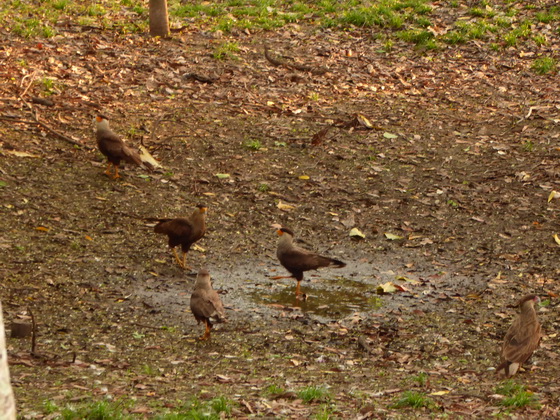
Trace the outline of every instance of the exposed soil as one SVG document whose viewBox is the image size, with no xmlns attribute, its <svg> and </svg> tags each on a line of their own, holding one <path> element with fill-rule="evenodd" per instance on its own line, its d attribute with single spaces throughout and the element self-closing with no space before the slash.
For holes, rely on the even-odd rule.
<svg viewBox="0 0 560 420">
<path fill-rule="evenodd" d="M 0 49 L 3 79 L 0 142 L 2 283 L 0 293 L 7 322 L 33 313 L 38 323 L 37 357 L 30 356 L 30 341 L 8 339 L 9 355 L 19 411 L 24 418 L 43 418 L 47 399 L 60 405 L 112 398 L 134 399 L 128 411 L 142 417 L 180 409 L 192 398 L 207 399 L 224 396 L 234 401 L 232 417 L 304 418 L 327 411 L 335 418 L 488 417 L 505 411 L 496 392 L 498 349 L 515 311 L 506 307 L 523 295 L 534 292 L 552 301 L 538 312 L 547 335 L 526 370 L 514 379 L 535 392 L 541 405 L 516 411 L 521 418 L 556 418 L 559 399 L 558 284 L 557 201 L 546 202 L 550 191 L 560 188 L 558 177 L 560 95 L 556 76 L 536 76 L 514 50 L 491 56 L 473 44 L 433 53 L 408 49 L 395 54 L 380 54 L 368 35 L 293 26 L 276 33 L 231 35 L 241 47 L 237 60 L 215 60 L 210 52 L 223 40 L 203 31 L 186 32 L 172 40 L 154 41 L 142 36 L 119 36 L 106 32 L 76 32 L 45 43 L 17 40 Z M 208 204 L 208 233 L 187 257 L 194 270 L 207 266 L 228 310 L 229 322 L 217 326 L 209 342 L 198 342 L 201 332 L 187 306 L 194 279 L 174 264 L 165 238 L 153 233 L 145 218 L 187 215 L 198 202 Z M 290 226 L 311 248 L 348 262 L 347 268 L 307 274 L 302 286 L 310 298 L 306 303 L 293 299 L 294 281 L 269 279 L 285 272 L 275 258 L 276 237 L 272 223 Z M 105 159 L 96 151 L 91 121 L 98 109 L 111 116 L 113 129 L 137 145 L 140 137 L 165 168 L 154 173 L 126 166 L 119 181 L 104 176 Z M 20 122 L 33 119 L 20 97 L 29 83 L 45 74 L 57 78 L 53 107 L 32 104 L 42 122 L 91 148 L 74 147 L 36 125 Z M 263 56 L 264 41 L 275 51 L 328 71 L 322 75 L 274 66 Z M 404 390 L 427 392 L 437 406 L 414 411 L 391 406 Z M 294 393 L 310 385 L 322 385 L 330 389 L 329 400 L 305 403 Z M 390 281 L 401 286 L 402 291 L 378 296 L 377 287 Z M 215 78 L 214 84 L 182 77 L 187 72 Z M 33 82 L 23 97 L 42 96 L 41 84 Z M 358 114 L 367 117 L 373 129 L 354 123 Z M 348 236 L 354 226 L 366 235 L 362 241 Z M 271 384 L 288 392 L 277 396 L 268 392 Z M 414 379 L 423 371 L 429 376 L 424 385 Z M 331 125 L 325 136 L 312 136 Z M 389 241 L 386 232 L 403 238 Z"/>
</svg>

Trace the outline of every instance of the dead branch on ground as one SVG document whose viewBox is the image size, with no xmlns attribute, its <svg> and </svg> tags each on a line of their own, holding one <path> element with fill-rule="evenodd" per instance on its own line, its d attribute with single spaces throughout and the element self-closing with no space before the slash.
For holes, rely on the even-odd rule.
<svg viewBox="0 0 560 420">
<path fill-rule="evenodd" d="M 295 63 L 289 63 L 285 60 L 281 59 L 272 55 L 269 47 L 265 43 L 264 49 L 264 53 L 265 57 L 269 62 L 275 66 L 281 66 L 285 67 L 289 69 L 293 69 L 304 72 L 309 72 L 315 75 L 322 75 L 326 73 L 328 69 L 324 67 L 318 67 L 303 65 Z M 279 55 L 275 53 L 277 57 Z"/>
</svg>

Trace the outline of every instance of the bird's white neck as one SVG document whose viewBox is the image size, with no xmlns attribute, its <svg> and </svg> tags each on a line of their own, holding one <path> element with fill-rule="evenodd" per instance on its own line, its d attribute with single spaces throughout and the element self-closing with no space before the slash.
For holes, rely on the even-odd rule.
<svg viewBox="0 0 560 420">
<path fill-rule="evenodd" d="M 97 129 L 100 130 L 108 130 L 110 129 L 108 120 L 104 119 L 100 120 L 102 121 L 97 121 Z"/>
<path fill-rule="evenodd" d="M 281 248 L 287 247 L 291 247 L 293 243 L 293 237 L 290 235 L 286 233 L 283 233 L 279 238 L 278 247 Z"/>
</svg>

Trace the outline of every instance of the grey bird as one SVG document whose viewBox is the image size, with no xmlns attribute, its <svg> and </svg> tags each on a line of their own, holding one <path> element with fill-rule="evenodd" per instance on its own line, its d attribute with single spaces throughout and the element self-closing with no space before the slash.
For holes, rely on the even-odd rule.
<svg viewBox="0 0 560 420">
<path fill-rule="evenodd" d="M 218 294 L 212 287 L 210 276 L 209 272 L 205 269 L 201 269 L 198 273 L 192 295 L 190 301 L 190 308 L 199 325 L 201 321 L 205 323 L 205 332 L 199 339 L 204 340 L 209 339 L 212 327 L 212 322 L 224 322 L 226 319 L 224 307 Z"/>
<path fill-rule="evenodd" d="M 532 355 L 537 348 L 541 338 L 541 328 L 534 305 L 540 303 L 540 298 L 536 295 L 527 295 L 519 300 L 515 306 L 520 308 L 520 312 L 508 330 L 505 336 L 501 351 L 501 363 L 496 369 L 498 373 L 502 373 L 507 377 L 514 375 L 518 370 Z"/>
</svg>

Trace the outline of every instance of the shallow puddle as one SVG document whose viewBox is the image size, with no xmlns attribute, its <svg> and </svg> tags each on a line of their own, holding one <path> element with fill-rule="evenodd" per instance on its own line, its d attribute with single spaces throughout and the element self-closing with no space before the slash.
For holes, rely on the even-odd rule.
<svg viewBox="0 0 560 420">
<path fill-rule="evenodd" d="M 305 294 L 303 299 L 295 297 L 295 281 L 292 287 L 286 287 L 281 290 L 267 293 L 262 290 L 256 291 L 251 294 L 252 300 L 259 304 L 280 305 L 324 317 L 338 317 L 356 312 L 372 310 L 378 307 L 381 303 L 381 298 L 375 294 L 374 288 L 370 285 L 341 278 L 336 280 L 322 280 L 314 284 L 302 282 L 301 291 Z"/>
<path fill-rule="evenodd" d="M 354 261 L 346 267 L 332 272 L 327 271 L 307 273 L 301 284 L 301 291 L 307 295 L 307 300 L 296 299 L 295 292 L 296 283 L 294 279 L 273 279 L 277 274 L 287 274 L 278 266 L 271 267 L 265 263 L 238 263 L 232 266 L 210 266 L 214 288 L 221 291 L 221 297 L 232 318 L 238 316 L 243 318 L 252 317 L 258 318 L 276 314 L 280 311 L 299 311 L 319 320 L 326 321 L 345 318 L 354 313 L 386 313 L 397 309 L 431 311 L 442 300 L 450 299 L 451 294 L 466 295 L 481 279 L 469 278 L 459 275 L 453 267 L 446 267 L 445 273 L 418 259 L 414 269 L 405 266 L 396 256 L 395 260 L 378 258 L 374 261 Z M 161 312 L 162 322 L 171 324 L 174 319 L 192 320 L 188 313 L 190 295 L 194 284 L 194 278 L 172 272 L 160 278 L 144 280 L 136 284 L 131 292 L 139 298 L 144 306 L 153 307 L 154 311 Z M 408 290 L 381 295 L 376 292 L 378 286 L 392 281 Z M 411 256 L 405 261 L 414 261 Z"/>
</svg>

